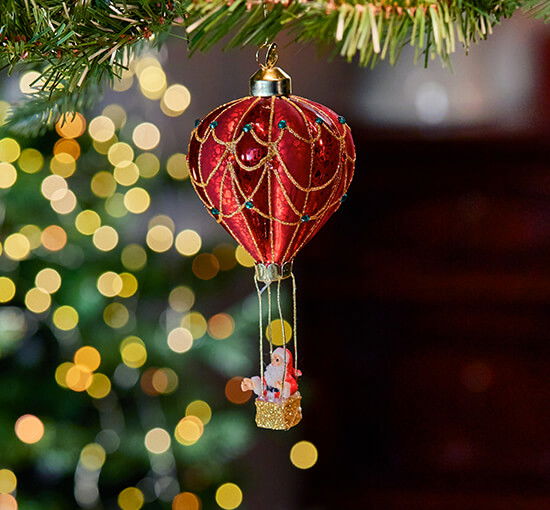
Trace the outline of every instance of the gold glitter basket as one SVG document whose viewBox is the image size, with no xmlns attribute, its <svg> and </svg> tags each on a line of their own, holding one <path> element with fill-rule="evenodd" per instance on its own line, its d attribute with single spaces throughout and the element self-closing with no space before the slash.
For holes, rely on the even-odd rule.
<svg viewBox="0 0 550 510">
<path fill-rule="evenodd" d="M 278 402 L 270 402 L 257 398 L 255 402 L 256 406 L 256 423 L 258 427 L 276 430 L 287 430 L 296 425 L 302 420 L 301 399 L 301 395 L 297 392 L 288 398 Z"/>
</svg>

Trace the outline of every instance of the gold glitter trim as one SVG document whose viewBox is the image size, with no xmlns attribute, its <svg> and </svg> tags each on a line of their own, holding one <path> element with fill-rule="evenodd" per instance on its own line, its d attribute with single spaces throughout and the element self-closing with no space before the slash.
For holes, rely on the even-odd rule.
<svg viewBox="0 0 550 510">
<path fill-rule="evenodd" d="M 302 419 L 301 396 L 298 391 L 288 398 L 278 402 L 268 402 L 257 398 L 255 402 L 256 406 L 256 423 L 258 427 L 276 430 L 288 430 L 299 423 Z"/>
</svg>

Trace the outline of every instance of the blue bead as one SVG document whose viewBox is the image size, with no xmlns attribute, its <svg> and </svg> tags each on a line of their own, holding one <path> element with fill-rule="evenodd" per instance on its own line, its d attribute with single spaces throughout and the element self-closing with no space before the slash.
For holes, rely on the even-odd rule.
<svg viewBox="0 0 550 510">
<path fill-rule="evenodd" d="M 196 119 L 194 123 L 195 128 L 199 126 L 201 122 L 201 119 Z"/>
<path fill-rule="evenodd" d="M 247 124 L 243 127 L 243 131 L 246 132 L 248 132 L 252 130 L 253 127 L 252 124 Z"/>
<path fill-rule="evenodd" d="M 341 204 L 342 203 L 346 201 L 348 197 L 348 194 L 346 193 L 344 194 L 343 194 L 340 200 Z"/>
<path fill-rule="evenodd" d="M 248 201 L 245 203 L 245 207 L 248 209 L 252 209 L 254 206 L 253 202 L 252 201 Z"/>
<path fill-rule="evenodd" d="M 341 124 L 345 124 L 346 122 L 346 121 L 345 117 L 341 116 L 340 117 L 339 115 L 338 120 Z"/>
<path fill-rule="evenodd" d="M 316 123 L 321 125 L 322 124 L 324 123 L 323 119 L 319 117 L 318 116 L 315 120 Z"/>
<path fill-rule="evenodd" d="M 210 211 L 214 216 L 216 216 L 220 214 L 219 210 L 216 208 L 211 208 Z"/>
<path fill-rule="evenodd" d="M 310 216 L 306 214 L 301 217 L 301 221 L 304 222 L 308 222 L 310 220 Z"/>
<path fill-rule="evenodd" d="M 212 121 L 214 122 L 211 122 L 209 126 L 213 129 L 218 126 L 218 122 L 216 121 Z"/>
<path fill-rule="evenodd" d="M 282 120 L 278 122 L 278 127 L 282 129 L 286 127 L 287 126 L 287 122 L 284 120 Z"/>
</svg>

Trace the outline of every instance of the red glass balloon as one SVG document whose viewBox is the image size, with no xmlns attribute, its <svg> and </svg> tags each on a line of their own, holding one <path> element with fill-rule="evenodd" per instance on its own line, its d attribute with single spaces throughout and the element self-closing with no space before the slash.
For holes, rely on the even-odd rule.
<svg viewBox="0 0 550 510">
<path fill-rule="evenodd" d="M 318 231 L 344 200 L 354 172 L 355 151 L 350 129 L 345 120 L 323 105 L 292 95 L 264 97 L 249 96 L 218 107 L 204 118 L 192 133 L 188 153 L 188 160 L 191 178 L 196 191 L 212 215 L 252 256 L 258 262 L 283 264 L 292 260 L 296 254 Z"/>
</svg>

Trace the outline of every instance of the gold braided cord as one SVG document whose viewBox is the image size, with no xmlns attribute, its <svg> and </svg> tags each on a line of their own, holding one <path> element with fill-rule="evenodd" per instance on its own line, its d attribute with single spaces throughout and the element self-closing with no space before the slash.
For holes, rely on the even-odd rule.
<svg viewBox="0 0 550 510">
<path fill-rule="evenodd" d="M 263 355 L 263 322 L 262 299 L 262 294 L 256 277 L 254 277 L 255 286 L 257 291 L 259 311 L 259 349 L 260 371 L 261 391 L 260 395 L 263 395 L 264 389 L 264 383 L 263 372 L 264 368 Z"/>
<path fill-rule="evenodd" d="M 281 279 L 277 280 L 277 302 L 279 318 L 281 326 L 282 339 L 284 363 L 284 373 L 282 383 L 281 391 L 281 395 L 285 394 L 284 393 L 284 389 L 287 373 L 287 357 L 286 336 L 285 323 L 283 318 L 282 311 L 280 295 Z"/>
<path fill-rule="evenodd" d="M 297 324 L 297 286 L 295 277 L 292 271 L 291 273 L 292 285 L 293 316 L 293 323 L 294 345 L 294 367 L 297 372 L 298 369 L 298 346 L 297 331 L 298 333 Z"/>
<path fill-rule="evenodd" d="M 273 350 L 273 343 L 272 320 L 272 309 L 271 288 L 271 283 L 267 284 L 268 307 L 268 328 L 270 328 L 270 331 L 271 339 L 269 339 L 270 349 L 270 355 L 272 354 Z"/>
</svg>

